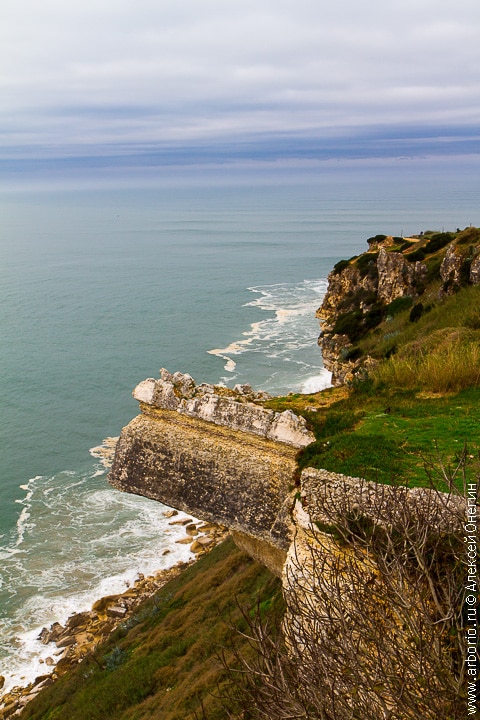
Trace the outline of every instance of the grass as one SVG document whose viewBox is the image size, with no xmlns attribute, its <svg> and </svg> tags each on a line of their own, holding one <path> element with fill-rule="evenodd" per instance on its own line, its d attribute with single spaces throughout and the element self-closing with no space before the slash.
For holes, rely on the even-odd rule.
<svg viewBox="0 0 480 720">
<path fill-rule="evenodd" d="M 456 393 L 469 386 L 476 388 L 480 386 L 480 341 L 475 338 L 456 337 L 452 338 L 450 343 L 444 343 L 445 336 L 441 344 L 430 351 L 420 346 L 415 352 L 415 347 L 406 348 L 400 355 L 391 357 L 377 369 L 376 376 L 379 382 L 397 388 L 409 388 L 416 387 L 429 390 L 434 393 Z M 458 335 L 455 331 L 446 335 Z"/>
<path fill-rule="evenodd" d="M 202 703 L 210 720 L 220 720 L 225 717 L 222 698 L 218 694 L 226 680 L 224 670 L 217 658 L 218 649 L 227 645 L 232 632 L 231 625 L 242 628 L 245 621 L 236 603 L 251 610 L 259 604 L 263 615 L 279 617 L 283 609 L 279 582 L 270 572 L 237 549 L 231 540 L 227 540 L 166 585 L 150 600 L 140 607 L 136 615 L 121 626 L 96 653 L 96 658 L 87 658 L 75 669 L 70 671 L 25 707 L 22 720 L 145 720 L 155 718 L 166 720 L 193 720 Z"/>
<path fill-rule="evenodd" d="M 278 411 L 289 408 L 305 417 L 310 428 L 315 433 L 316 441 L 299 453 L 298 460 L 300 468 L 311 466 L 383 483 L 397 482 L 418 486 L 429 485 L 424 464 L 437 463 L 439 454 L 446 463 L 454 463 L 466 444 L 471 448 L 471 454 L 476 454 L 480 448 L 480 388 L 471 386 L 457 393 L 441 394 L 401 388 L 393 391 L 391 387 L 377 385 L 372 381 L 345 394 L 345 388 L 330 391 L 331 404 L 316 404 L 317 395 L 276 398 L 272 404 Z"/>
</svg>

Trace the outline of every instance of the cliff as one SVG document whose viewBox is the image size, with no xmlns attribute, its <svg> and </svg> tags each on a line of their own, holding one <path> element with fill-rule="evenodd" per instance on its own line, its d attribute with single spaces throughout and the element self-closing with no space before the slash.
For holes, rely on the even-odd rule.
<svg viewBox="0 0 480 720">
<path fill-rule="evenodd" d="M 141 414 L 122 430 L 109 477 L 110 483 L 118 489 L 146 496 L 229 528 L 235 533 L 239 544 L 264 562 L 279 575 L 291 538 L 291 491 L 295 484 L 296 456 L 299 450 L 313 441 L 315 436 L 306 428 L 305 420 L 288 411 L 280 413 L 269 410 L 254 402 L 264 398 L 264 394 L 256 394 L 247 386 L 238 386 L 234 391 L 205 384 L 196 386 L 192 378 L 181 373 L 171 374 L 162 369 L 160 380 L 149 379 L 136 386 L 133 395 L 140 402 Z"/>
<path fill-rule="evenodd" d="M 461 287 L 478 284 L 480 280 L 480 231 L 473 227 L 452 233 L 427 233 L 409 238 L 395 238 L 391 236 L 378 235 L 368 240 L 369 251 L 338 263 L 328 276 L 328 289 L 317 315 L 321 322 L 321 332 L 319 340 L 325 367 L 332 372 L 332 383 L 338 385 L 352 381 L 356 374 L 364 375 L 375 363 L 376 359 L 361 351 L 362 340 L 381 323 L 392 316 L 399 307 L 406 307 L 426 298 L 428 302 L 457 292 Z"/>
<path fill-rule="evenodd" d="M 254 707 L 256 688 L 267 695 L 272 716 L 305 710 L 309 717 L 412 718 L 460 717 L 464 707 L 464 630 L 458 607 L 458 587 L 463 587 L 465 500 L 455 488 L 455 480 L 472 481 L 466 448 L 459 453 L 459 443 L 478 428 L 480 400 L 478 385 L 480 232 L 471 227 L 461 233 L 431 233 L 409 239 L 375 236 L 365 254 L 337 264 L 329 278 L 329 288 L 321 309 L 323 359 L 343 386 L 315 395 L 271 398 L 244 385 L 230 389 L 194 382 L 190 376 L 162 370 L 160 378 L 143 380 L 133 391 L 141 413 L 122 430 L 109 480 L 119 490 L 141 494 L 229 528 L 237 545 L 280 577 L 286 612 L 268 573 L 225 544 L 185 571 L 136 616 L 124 621 L 105 647 L 86 657 L 55 694 L 55 683 L 27 706 L 25 716 L 40 720 L 54 707 L 77 707 L 79 715 L 64 711 L 65 717 L 148 717 L 159 712 L 167 718 L 198 718 L 199 701 L 208 720 L 225 717 L 224 694 L 219 705 L 207 705 L 215 693 L 204 664 L 216 648 L 230 646 L 230 637 L 216 629 L 217 605 L 230 616 L 236 612 L 248 646 L 248 665 L 240 675 L 248 684 L 236 697 L 247 698 L 248 712 Z M 437 346 L 449 352 L 455 343 L 463 367 L 472 348 L 472 362 L 455 387 L 441 393 L 433 385 L 430 365 L 423 386 L 415 373 L 406 393 L 393 382 L 388 388 L 353 382 L 376 366 L 401 357 L 426 359 Z M 249 636 L 243 629 L 253 616 L 256 600 L 261 623 L 276 606 L 271 625 L 283 628 L 286 656 L 269 655 L 277 646 L 261 624 L 250 629 L 265 665 L 256 673 Z M 440 438 L 454 463 L 453 471 L 438 451 L 436 466 L 428 463 L 428 454 Z M 425 481 L 424 465 L 431 483 L 444 490 L 412 486 Z M 476 497 L 468 496 L 468 512 L 474 517 Z M 449 372 L 460 374 L 447 355 Z M 242 615 L 232 599 L 245 603 Z M 225 682 L 217 673 L 213 682 Z"/>
</svg>

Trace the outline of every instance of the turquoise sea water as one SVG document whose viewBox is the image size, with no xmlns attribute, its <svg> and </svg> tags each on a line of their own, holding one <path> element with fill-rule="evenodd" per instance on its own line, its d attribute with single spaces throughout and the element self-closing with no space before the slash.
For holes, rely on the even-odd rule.
<svg viewBox="0 0 480 720">
<path fill-rule="evenodd" d="M 327 274 L 337 260 L 365 251 L 367 237 L 381 232 L 402 235 L 429 229 L 453 229 L 479 223 L 478 184 L 459 173 L 440 178 L 389 172 L 378 176 L 356 176 L 346 172 L 324 176 L 304 185 L 154 188 L 139 190 L 8 192 L 0 199 L 0 390 L 2 413 L 0 432 L 0 674 L 7 678 L 7 687 L 30 680 L 42 672 L 39 656 L 52 653 L 35 640 L 41 627 L 90 605 L 95 597 L 122 589 L 140 572 L 149 572 L 188 556 L 188 549 L 173 542 L 181 532 L 167 525 L 160 504 L 116 492 L 107 485 L 105 468 L 90 450 L 112 436 L 138 411 L 130 392 L 141 379 L 158 376 L 159 367 L 190 372 L 198 382 L 248 383 L 273 393 L 318 389 L 326 380 L 316 341 L 319 329 L 314 314 L 325 292 Z"/>
</svg>

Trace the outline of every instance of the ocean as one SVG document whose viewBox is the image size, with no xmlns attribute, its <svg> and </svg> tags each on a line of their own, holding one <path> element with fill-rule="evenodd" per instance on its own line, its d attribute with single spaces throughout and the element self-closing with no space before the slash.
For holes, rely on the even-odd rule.
<svg viewBox="0 0 480 720">
<path fill-rule="evenodd" d="M 246 383 L 274 394 L 315 391 L 329 384 L 317 344 L 319 328 L 315 315 L 327 287 L 327 275 L 336 261 L 366 251 L 366 238 L 379 233 L 405 235 L 429 229 L 447 230 L 479 223 L 478 180 L 472 173 L 401 168 L 359 173 L 347 169 L 309 176 L 306 182 L 189 184 L 187 180 L 172 186 L 32 189 L 5 191 L 0 198 L 0 387 L 2 410 L 0 435 L 0 674 L 6 678 L 5 689 L 25 684 L 44 671 L 40 660 L 52 652 L 36 639 L 42 627 L 88 607 L 101 595 L 123 591 L 140 573 L 147 574 L 189 557 L 188 547 L 174 543 L 184 532 L 168 524 L 162 504 L 117 492 L 109 487 L 99 448 L 138 412 L 130 391 L 146 377 L 158 377 L 160 367 L 190 373 L 196 381 L 226 384 Z"/>
</svg>

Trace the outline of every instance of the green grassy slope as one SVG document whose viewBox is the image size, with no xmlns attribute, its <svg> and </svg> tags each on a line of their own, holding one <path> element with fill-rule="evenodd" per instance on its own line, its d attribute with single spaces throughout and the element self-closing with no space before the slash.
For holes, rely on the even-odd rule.
<svg viewBox="0 0 480 720">
<path fill-rule="evenodd" d="M 201 702 L 209 720 L 225 718 L 224 700 L 218 694 L 225 680 L 224 672 L 216 654 L 220 648 L 227 646 L 232 632 L 230 624 L 242 628 L 242 618 L 237 603 L 253 612 L 260 603 L 263 612 L 280 613 L 282 603 L 279 582 L 264 568 L 238 550 L 229 538 L 167 584 L 132 617 L 121 626 L 96 653 L 95 657 L 88 658 L 45 690 L 24 709 L 21 720 L 171 720 L 191 720 L 200 712 Z"/>
</svg>

